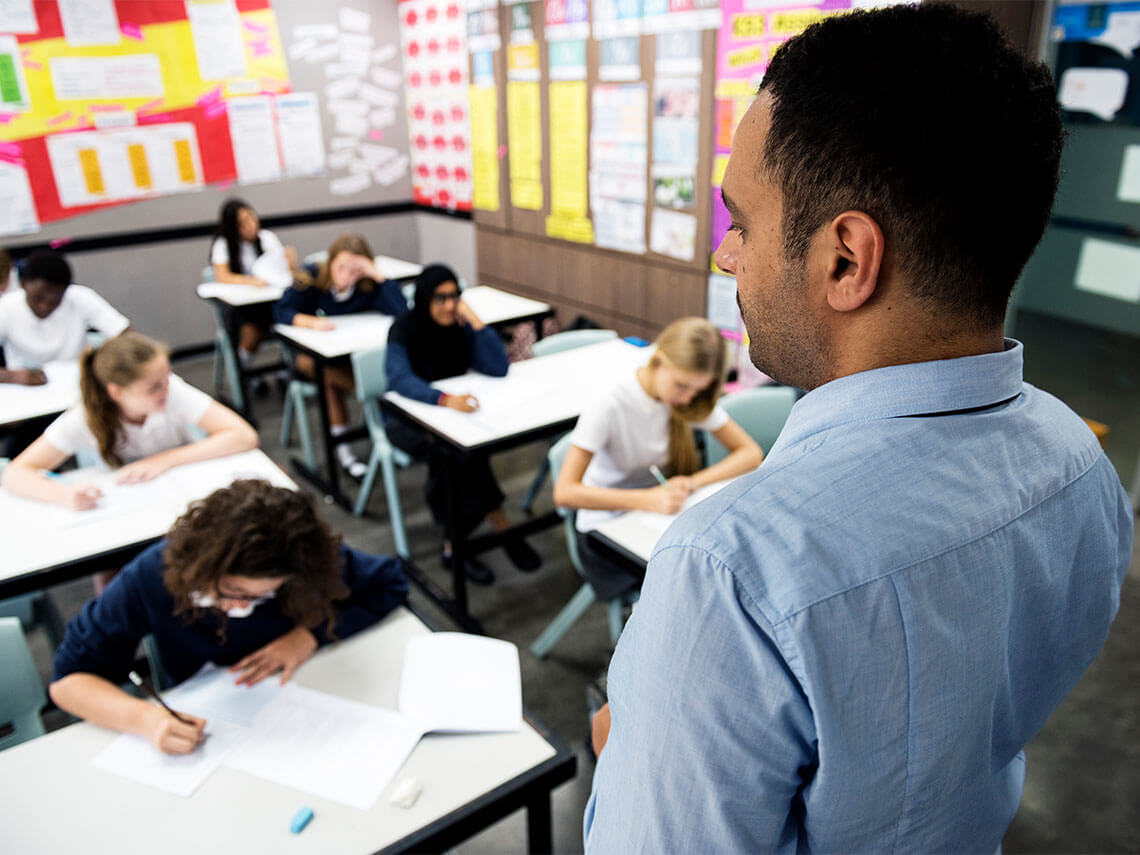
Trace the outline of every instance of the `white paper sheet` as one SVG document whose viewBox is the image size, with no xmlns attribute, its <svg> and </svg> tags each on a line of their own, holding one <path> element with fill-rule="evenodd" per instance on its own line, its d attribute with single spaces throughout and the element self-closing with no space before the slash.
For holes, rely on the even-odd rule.
<svg viewBox="0 0 1140 855">
<path fill-rule="evenodd" d="M 113 0 L 59 0 L 58 4 L 63 30 L 67 44 L 71 47 L 77 47 L 101 45 L 118 45 L 121 40 L 120 26 Z"/>
<path fill-rule="evenodd" d="M 179 501 L 169 480 L 161 479 L 136 484 L 120 485 L 114 482 L 114 473 L 108 472 L 94 479 L 82 478 L 83 483 L 92 483 L 100 489 L 102 494 L 94 508 L 80 511 L 53 505 L 45 507 L 54 518 L 56 527 L 63 529 L 69 529 L 101 524 L 135 513 L 147 511 L 157 507 L 172 507 Z"/>
<path fill-rule="evenodd" d="M 517 647 L 510 642 L 462 633 L 434 633 L 412 638 L 407 642 L 398 703 L 401 713 L 430 732 L 494 732 L 517 731 L 522 725 L 521 679 Z"/>
<path fill-rule="evenodd" d="M 271 676 L 252 686 L 235 685 L 236 675 L 225 668 L 207 662 L 197 673 L 176 687 L 164 693 L 164 699 L 173 709 L 206 719 L 212 725 L 218 719 L 236 725 L 251 727 L 259 713 L 277 698 L 282 689 L 278 676 Z"/>
<path fill-rule="evenodd" d="M 64 57 L 52 58 L 49 63 L 53 89 L 57 100 L 118 100 L 132 98 L 161 98 L 165 93 L 159 58 L 154 54 L 133 54 L 128 56 L 96 57 Z"/>
<path fill-rule="evenodd" d="M 692 261 L 694 257 L 697 226 L 697 218 L 692 215 L 660 208 L 656 208 L 652 211 L 650 244 L 652 251 L 685 261 Z"/>
<path fill-rule="evenodd" d="M 173 468 L 160 477 L 160 481 L 169 482 L 183 504 L 195 499 L 204 498 L 216 490 L 230 485 L 236 480 L 248 478 L 267 480 L 278 486 L 296 487 L 276 465 L 268 464 L 264 456 L 255 450 L 224 457 L 187 464 Z"/>
<path fill-rule="evenodd" d="M 40 226 L 26 169 L 21 165 L 0 160 L 0 235 L 26 234 L 38 231 Z"/>
<path fill-rule="evenodd" d="M 144 738 L 133 734 L 122 734 L 91 760 L 93 765 L 105 771 L 184 797 L 190 796 L 221 764 L 227 753 L 247 735 L 247 729 L 216 721 L 207 726 L 208 737 L 199 748 L 187 755 L 172 756 L 163 754 Z"/>
<path fill-rule="evenodd" d="M 262 711 L 248 737 L 224 757 L 225 766 L 293 788 L 364 810 L 369 809 L 402 766 L 423 733 L 401 714 L 302 688 L 291 682 L 281 690 L 276 700 Z"/>
<path fill-rule="evenodd" d="M 1058 96 L 1059 104 L 1067 110 L 1089 112 L 1106 121 L 1110 121 L 1124 104 L 1129 84 L 1129 75 L 1124 69 L 1071 67 L 1061 74 Z"/>
<path fill-rule="evenodd" d="M 1078 257 L 1075 284 L 1079 290 L 1132 303 L 1140 303 L 1140 250 L 1130 246 L 1100 239 L 1089 238 L 1084 240 Z"/>
<path fill-rule="evenodd" d="M 38 24 L 35 14 L 32 0 L 0 0 L 0 32 L 16 34 L 33 34 L 38 32 Z"/>
<path fill-rule="evenodd" d="M 221 80 L 248 76 L 248 68 L 242 34 L 241 18 L 232 0 L 201 2 L 187 0 L 187 13 L 190 23 L 200 77 L 204 80 Z"/>
<path fill-rule="evenodd" d="M 470 413 L 455 411 L 458 419 L 479 423 L 493 430 L 510 423 L 513 416 L 522 413 L 550 394 L 546 387 L 516 378 L 501 378 L 475 374 L 466 374 L 461 376 L 438 381 L 434 387 L 450 395 L 469 395 L 479 399 L 479 409 Z"/>
<path fill-rule="evenodd" d="M 228 118 L 238 179 L 243 184 L 273 181 L 283 176 L 278 152 L 271 98 L 266 95 L 228 99 Z"/>
<path fill-rule="evenodd" d="M 368 33 L 371 25 L 372 16 L 368 13 L 347 7 L 342 7 L 339 11 L 339 21 L 341 28 L 348 31 L 358 33 Z"/>
<path fill-rule="evenodd" d="M 290 176 L 307 176 L 320 174 L 325 171 L 325 151 L 316 94 L 310 93 L 293 93 L 289 95 L 279 95 L 276 99 L 276 112 L 282 157 L 286 174 Z"/>
<path fill-rule="evenodd" d="M 664 534 L 673 521 L 679 516 L 701 502 L 718 492 L 734 480 L 729 479 L 704 486 L 693 493 L 686 499 L 680 511 L 676 514 L 670 515 L 647 512 L 642 512 L 644 524 L 660 536 Z"/>
<path fill-rule="evenodd" d="M 1122 201 L 1133 202 L 1140 202 L 1140 145 L 1131 144 L 1125 147 L 1123 160 L 1117 188 L 1117 198 Z"/>
</svg>

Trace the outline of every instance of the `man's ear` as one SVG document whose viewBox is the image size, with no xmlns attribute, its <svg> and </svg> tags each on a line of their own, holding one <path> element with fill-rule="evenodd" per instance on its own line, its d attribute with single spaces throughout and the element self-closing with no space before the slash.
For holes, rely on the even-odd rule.
<svg viewBox="0 0 1140 855">
<path fill-rule="evenodd" d="M 822 240 L 824 250 L 827 254 L 827 300 L 832 309 L 839 312 L 852 311 L 861 307 L 871 298 L 877 288 L 885 247 L 885 239 L 877 222 L 867 214 L 859 211 L 846 211 L 835 217 L 826 228 Z"/>
</svg>

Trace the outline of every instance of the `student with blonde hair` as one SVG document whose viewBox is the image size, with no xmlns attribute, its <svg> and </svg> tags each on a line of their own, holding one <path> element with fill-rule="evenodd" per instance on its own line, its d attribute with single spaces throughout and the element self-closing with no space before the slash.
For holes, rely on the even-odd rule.
<svg viewBox="0 0 1140 855">
<path fill-rule="evenodd" d="M 320 330 L 330 330 L 336 327 L 335 316 L 364 312 L 376 312 L 399 317 L 409 310 L 399 283 L 386 279 L 376 266 L 371 248 L 365 238 L 356 234 L 346 234 L 337 238 L 329 248 L 326 261 L 298 277 L 277 303 L 274 310 L 275 320 L 279 323 Z M 355 386 L 350 365 L 338 364 L 325 369 L 325 390 L 331 429 L 335 437 L 348 430 L 345 394 L 353 391 Z M 362 478 L 366 471 L 366 465 L 354 456 L 349 445 L 337 445 L 337 455 L 342 466 L 353 478 Z M 307 378 L 315 375 L 311 357 L 298 355 L 295 361 L 296 369 Z"/>
<path fill-rule="evenodd" d="M 561 506 L 579 509 L 576 522 L 584 572 L 601 599 L 608 599 L 639 584 L 640 578 L 593 547 L 584 535 L 615 514 L 633 509 L 668 514 L 676 513 L 695 489 L 754 470 L 763 461 L 763 450 L 717 405 L 726 368 L 725 346 L 716 327 L 705 319 L 690 317 L 674 321 L 659 334 L 652 357 L 634 373 L 619 380 L 582 413 L 571 436 L 571 444 L 554 487 L 554 500 Z M 707 429 L 730 453 L 715 465 L 703 469 L 692 431 Z M 654 471 L 668 477 L 664 484 L 659 483 Z"/>
<path fill-rule="evenodd" d="M 135 483 L 150 480 L 178 465 L 235 454 L 258 446 L 258 434 L 243 418 L 171 373 L 166 347 L 137 332 L 129 331 L 83 353 L 79 367 L 82 401 L 58 417 L 36 441 L 10 463 L 3 473 L 2 485 L 16 494 L 78 510 L 94 508 L 101 494 L 93 484 L 50 479 L 41 473 L 53 470 L 77 452 L 96 452 L 108 466 L 118 468 L 117 483 Z M 196 430 L 207 435 L 196 440 Z"/>
</svg>

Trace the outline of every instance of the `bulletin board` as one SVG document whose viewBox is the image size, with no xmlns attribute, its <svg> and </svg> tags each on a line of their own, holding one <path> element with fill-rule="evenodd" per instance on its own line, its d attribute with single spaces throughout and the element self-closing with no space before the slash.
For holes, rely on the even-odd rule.
<svg viewBox="0 0 1140 855">
<path fill-rule="evenodd" d="M 55 241 L 212 221 L 226 196 L 246 196 L 264 216 L 409 201 L 411 190 L 401 57 L 394 28 L 396 0 L 346 0 L 332 5 L 239 0 L 7 0 L 0 13 L 0 236 L 29 235 Z"/>
</svg>

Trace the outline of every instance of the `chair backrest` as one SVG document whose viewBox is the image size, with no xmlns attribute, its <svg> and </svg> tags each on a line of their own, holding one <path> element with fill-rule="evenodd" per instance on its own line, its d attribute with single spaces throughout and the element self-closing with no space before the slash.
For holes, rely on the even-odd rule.
<svg viewBox="0 0 1140 855">
<path fill-rule="evenodd" d="M 578 549 L 576 525 L 576 509 L 556 506 L 556 511 L 563 520 L 563 525 L 567 548 L 572 564 L 579 575 L 585 576 Z M 557 482 L 565 457 L 571 444 L 571 434 L 567 433 L 554 443 L 546 454 L 550 470 L 550 479 L 552 486 Z"/>
<path fill-rule="evenodd" d="M 41 735 L 45 732 L 39 713 L 46 701 L 45 693 L 19 621 L 16 617 L 0 618 L 0 685 L 3 689 L 0 693 L 0 751 Z"/>
<path fill-rule="evenodd" d="M 720 404 L 734 421 L 742 427 L 760 446 L 766 454 L 778 436 L 796 400 L 796 390 L 785 386 L 767 386 L 739 391 L 725 396 L 720 400 Z M 706 431 L 706 465 L 711 466 L 727 456 L 727 449 Z"/>
<path fill-rule="evenodd" d="M 302 260 L 302 265 L 309 265 L 313 264 L 318 265 L 328 261 L 328 251 L 327 250 L 321 250 L 307 254 Z"/>
<path fill-rule="evenodd" d="M 207 265 L 202 268 L 200 281 L 204 283 L 209 282 L 214 282 L 216 279 L 214 269 L 212 265 Z"/>
<path fill-rule="evenodd" d="M 555 334 L 535 342 L 533 346 L 533 356 L 538 357 L 599 343 L 617 338 L 617 331 L 604 329 L 573 330 Z"/>
<path fill-rule="evenodd" d="M 351 360 L 355 384 L 355 393 L 358 400 L 362 402 L 381 397 L 387 390 L 387 379 L 385 366 L 386 350 L 385 345 L 351 353 Z"/>
</svg>

